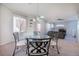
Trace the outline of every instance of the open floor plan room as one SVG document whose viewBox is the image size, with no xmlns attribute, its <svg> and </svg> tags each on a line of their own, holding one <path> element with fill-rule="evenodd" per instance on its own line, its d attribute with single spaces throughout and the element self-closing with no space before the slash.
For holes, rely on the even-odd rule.
<svg viewBox="0 0 79 59">
<path fill-rule="evenodd" d="M 79 3 L 0 3 L 0 56 L 79 56 Z"/>
</svg>

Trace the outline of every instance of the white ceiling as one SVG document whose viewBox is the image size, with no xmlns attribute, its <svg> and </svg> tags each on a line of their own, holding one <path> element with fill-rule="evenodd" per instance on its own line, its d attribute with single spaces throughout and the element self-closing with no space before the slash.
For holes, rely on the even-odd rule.
<svg viewBox="0 0 79 59">
<path fill-rule="evenodd" d="M 1 4 L 7 7 L 11 10 L 16 13 L 19 13 L 26 16 L 37 16 L 39 14 L 41 16 L 46 16 L 44 17 L 50 21 L 53 21 L 59 18 L 62 19 L 67 20 L 67 18 L 74 16 L 77 14 L 77 5 L 79 4 L 73 4 L 69 3 L 71 4 L 65 3 L 38 3 L 40 4 L 36 3 L 38 4 L 34 3 L 3 3 L 5 4 Z"/>
</svg>

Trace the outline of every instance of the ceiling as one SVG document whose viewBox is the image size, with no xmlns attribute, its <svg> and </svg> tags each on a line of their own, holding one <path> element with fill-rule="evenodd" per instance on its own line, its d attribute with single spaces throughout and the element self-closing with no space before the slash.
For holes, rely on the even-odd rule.
<svg viewBox="0 0 79 59">
<path fill-rule="evenodd" d="M 79 4 L 74 3 L 76 4 L 72 3 L 68 4 L 70 3 L 38 3 L 40 4 L 36 3 L 4 3 L 1 5 L 3 5 L 8 8 L 12 11 L 16 13 L 17 13 L 27 16 L 39 16 L 37 15 L 41 16 L 45 16 L 45 19 L 51 21 L 49 22 L 54 21 L 57 19 L 62 19 L 67 20 L 69 18 L 77 15 L 77 7 Z"/>
</svg>

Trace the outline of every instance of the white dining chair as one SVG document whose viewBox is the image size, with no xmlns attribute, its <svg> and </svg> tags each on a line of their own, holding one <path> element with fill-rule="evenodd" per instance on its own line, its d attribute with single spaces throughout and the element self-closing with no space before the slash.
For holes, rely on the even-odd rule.
<svg viewBox="0 0 79 59">
<path fill-rule="evenodd" d="M 27 43 L 24 37 L 23 38 L 23 33 L 19 32 L 21 33 L 17 32 L 14 32 L 13 34 L 15 42 L 15 46 L 13 54 L 14 57 L 15 54 L 17 49 L 22 46 L 26 46 Z"/>
</svg>

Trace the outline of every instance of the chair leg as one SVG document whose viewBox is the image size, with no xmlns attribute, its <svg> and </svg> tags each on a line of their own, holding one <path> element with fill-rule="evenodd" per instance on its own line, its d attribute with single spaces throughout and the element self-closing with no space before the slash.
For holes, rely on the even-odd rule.
<svg viewBox="0 0 79 59">
<path fill-rule="evenodd" d="M 48 54 L 47 55 L 48 57 Z"/>
<path fill-rule="evenodd" d="M 12 56 L 15 56 L 16 48 L 17 50 L 16 43 L 15 46 L 14 51 Z"/>
<path fill-rule="evenodd" d="M 53 48 L 55 47 L 53 46 L 52 46 Z"/>
<path fill-rule="evenodd" d="M 50 53 L 47 53 L 47 57 L 48 55 Z"/>
<path fill-rule="evenodd" d="M 19 47 L 16 48 L 19 49 Z"/>
<path fill-rule="evenodd" d="M 58 47 L 58 43 L 57 45 L 56 43 L 57 53 L 60 54 Z"/>
<path fill-rule="evenodd" d="M 26 55 L 27 53 L 27 46 L 26 48 Z"/>
<path fill-rule="evenodd" d="M 12 56 L 16 56 L 15 55 L 16 48 L 15 48 Z"/>
</svg>

